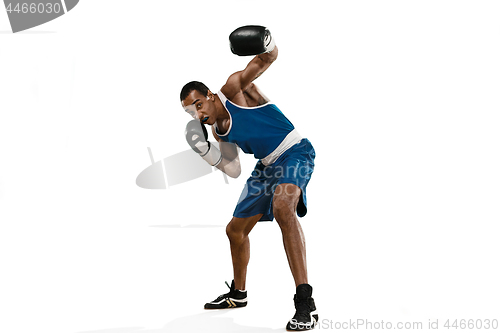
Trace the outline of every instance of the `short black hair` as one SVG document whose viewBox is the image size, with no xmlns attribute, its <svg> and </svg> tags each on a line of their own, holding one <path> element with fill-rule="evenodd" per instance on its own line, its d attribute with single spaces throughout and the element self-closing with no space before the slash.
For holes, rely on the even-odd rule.
<svg viewBox="0 0 500 333">
<path fill-rule="evenodd" d="M 192 81 L 183 86 L 180 95 L 180 100 L 182 101 L 186 98 L 187 98 L 190 93 L 194 90 L 195 90 L 202 94 L 203 94 L 205 98 L 208 94 L 209 89 L 206 85 L 201 82 L 197 81 Z"/>
</svg>

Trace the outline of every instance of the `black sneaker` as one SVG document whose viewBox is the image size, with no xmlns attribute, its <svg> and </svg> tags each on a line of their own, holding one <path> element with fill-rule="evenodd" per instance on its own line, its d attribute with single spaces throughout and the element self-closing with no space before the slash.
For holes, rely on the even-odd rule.
<svg viewBox="0 0 500 333">
<path fill-rule="evenodd" d="M 313 329 L 317 323 L 319 318 L 316 309 L 314 301 L 312 297 L 312 287 L 308 284 L 302 284 L 296 287 L 296 293 L 294 296 L 294 300 L 296 311 L 294 316 L 288 323 L 286 327 L 287 331 L 303 331 Z"/>
<path fill-rule="evenodd" d="M 230 287 L 226 281 L 226 285 L 231 289 L 228 293 L 221 295 L 213 301 L 205 304 L 204 309 L 223 309 L 230 308 L 245 307 L 247 304 L 247 291 L 242 291 L 235 289 L 234 284 L 234 280 L 233 280 Z"/>
</svg>

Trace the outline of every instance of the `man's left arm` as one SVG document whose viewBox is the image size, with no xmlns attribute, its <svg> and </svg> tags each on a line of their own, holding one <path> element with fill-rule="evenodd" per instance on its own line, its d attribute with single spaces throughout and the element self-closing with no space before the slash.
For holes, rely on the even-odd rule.
<svg viewBox="0 0 500 333">
<path fill-rule="evenodd" d="M 259 54 L 252 59 L 246 67 L 241 73 L 240 78 L 240 82 L 242 90 L 243 90 L 252 82 L 263 74 L 271 65 L 278 57 L 278 48 L 274 47 L 272 51 L 268 53 Z"/>
<path fill-rule="evenodd" d="M 267 70 L 270 66 L 278 57 L 278 49 L 272 36 L 267 28 L 259 26 L 247 26 L 236 29 L 230 36 L 230 46 L 233 53 L 240 56 L 255 55 L 253 59 L 249 62 L 244 70 L 236 72 L 229 77 L 224 88 L 224 94 L 230 99 L 235 94 L 248 88 L 250 84 Z"/>
</svg>

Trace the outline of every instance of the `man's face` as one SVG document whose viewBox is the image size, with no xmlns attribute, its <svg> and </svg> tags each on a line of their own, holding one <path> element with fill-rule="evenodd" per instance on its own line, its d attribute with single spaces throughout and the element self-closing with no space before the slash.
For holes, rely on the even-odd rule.
<svg viewBox="0 0 500 333">
<path fill-rule="evenodd" d="M 213 94 L 209 91 L 206 97 L 195 89 L 182 101 L 182 106 L 186 112 L 194 118 L 200 120 L 204 124 L 213 125 L 216 121 L 216 111 L 214 102 L 214 98 Z"/>
</svg>

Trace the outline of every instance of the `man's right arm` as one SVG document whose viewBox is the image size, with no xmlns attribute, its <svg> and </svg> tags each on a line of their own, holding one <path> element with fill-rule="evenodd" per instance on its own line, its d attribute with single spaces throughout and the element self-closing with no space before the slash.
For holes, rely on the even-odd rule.
<svg viewBox="0 0 500 333">
<path fill-rule="evenodd" d="M 193 150 L 201 156 L 206 162 L 222 171 L 232 178 L 236 178 L 240 175 L 241 171 L 237 147 L 235 144 L 223 142 L 218 136 L 212 127 L 214 137 L 219 143 L 220 150 L 208 141 L 208 133 L 204 125 L 196 120 L 192 120 L 187 124 L 185 134 L 186 140 Z"/>
<path fill-rule="evenodd" d="M 220 163 L 216 167 L 220 170 L 225 173 L 229 176 L 233 178 L 237 178 L 241 173 L 241 168 L 238 153 L 238 147 L 233 143 L 225 142 L 220 139 L 216 133 L 214 128 L 212 126 L 212 133 L 215 139 L 218 141 L 220 150 L 222 155 L 222 159 Z"/>
</svg>

